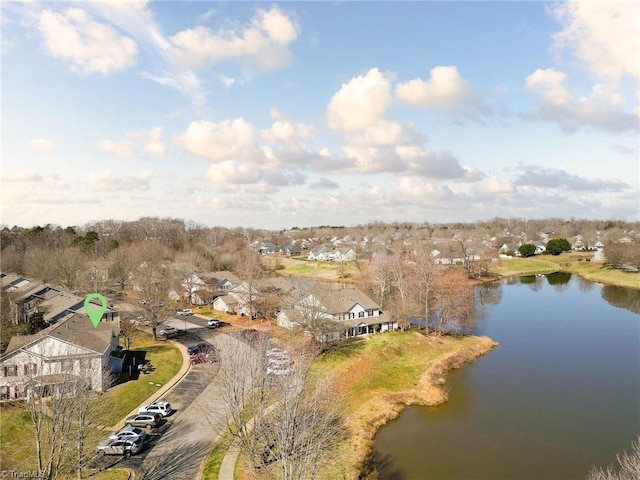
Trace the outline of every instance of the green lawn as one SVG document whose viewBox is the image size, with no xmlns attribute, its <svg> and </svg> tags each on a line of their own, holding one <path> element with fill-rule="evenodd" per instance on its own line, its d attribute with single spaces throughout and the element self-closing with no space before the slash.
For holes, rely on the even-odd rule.
<svg viewBox="0 0 640 480">
<path fill-rule="evenodd" d="M 234 438 L 230 432 L 226 432 L 219 441 L 215 443 L 213 449 L 210 454 L 203 472 L 202 480 L 217 480 L 219 476 L 219 471 L 224 457 Z"/>
<path fill-rule="evenodd" d="M 182 366 L 182 357 L 179 349 L 168 342 L 163 340 L 154 341 L 150 334 L 140 332 L 135 335 L 132 350 L 146 351 L 146 358 L 156 369 L 153 373 L 140 375 L 138 380 L 129 382 L 113 387 L 96 399 L 100 414 L 96 419 L 96 423 L 107 426 L 112 426 L 116 424 L 149 397 L 156 392 L 176 375 Z"/>
</svg>

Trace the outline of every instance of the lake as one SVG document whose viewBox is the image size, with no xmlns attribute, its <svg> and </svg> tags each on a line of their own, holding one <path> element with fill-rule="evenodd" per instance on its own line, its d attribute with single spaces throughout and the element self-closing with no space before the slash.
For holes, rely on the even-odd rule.
<svg viewBox="0 0 640 480">
<path fill-rule="evenodd" d="M 560 273 L 511 279 L 476 288 L 482 313 L 476 324 L 476 333 L 493 338 L 500 346 L 474 363 L 457 370 L 448 377 L 449 402 L 437 407 L 409 407 L 394 421 L 380 429 L 375 439 L 374 456 L 381 480 L 467 479 L 584 479 L 592 464 L 603 466 L 615 462 L 615 454 L 629 448 L 640 431 L 640 290 L 599 285 L 569 274 Z"/>
</svg>

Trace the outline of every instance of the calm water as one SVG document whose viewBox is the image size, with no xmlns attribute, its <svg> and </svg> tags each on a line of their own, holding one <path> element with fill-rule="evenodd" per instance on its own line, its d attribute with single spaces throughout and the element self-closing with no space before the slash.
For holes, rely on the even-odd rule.
<svg viewBox="0 0 640 480">
<path fill-rule="evenodd" d="M 478 291 L 485 304 L 484 316 L 477 323 L 477 332 L 489 336 L 500 343 L 499 347 L 472 365 L 460 369 L 448 378 L 449 401 L 438 408 L 409 407 L 396 420 L 382 428 L 376 437 L 374 449 L 381 479 L 396 480 L 459 479 L 583 479 L 592 464 L 605 465 L 615 462 L 615 453 L 628 448 L 640 432 L 640 291 L 615 287 L 602 287 L 566 273 L 509 280 Z"/>
</svg>

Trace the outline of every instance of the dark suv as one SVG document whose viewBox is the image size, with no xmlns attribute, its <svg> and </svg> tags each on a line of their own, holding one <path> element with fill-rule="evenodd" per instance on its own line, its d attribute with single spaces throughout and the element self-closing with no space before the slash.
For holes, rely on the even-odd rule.
<svg viewBox="0 0 640 480">
<path fill-rule="evenodd" d="M 194 355 L 202 351 L 205 351 L 209 346 L 210 345 L 204 342 L 200 342 L 196 344 L 188 347 L 187 349 L 189 356 Z"/>
</svg>

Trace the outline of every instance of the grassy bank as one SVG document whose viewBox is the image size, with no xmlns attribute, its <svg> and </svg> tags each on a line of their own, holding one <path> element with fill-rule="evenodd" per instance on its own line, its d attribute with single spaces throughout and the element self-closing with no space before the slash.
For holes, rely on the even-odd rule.
<svg viewBox="0 0 640 480">
<path fill-rule="evenodd" d="M 425 337 L 416 331 L 403 333 L 399 332 L 373 336 L 337 349 L 323 356 L 316 366 L 319 373 L 332 375 L 337 380 L 337 387 L 345 400 L 349 436 L 340 453 L 336 455 L 336 469 L 344 474 L 344 478 L 357 478 L 370 451 L 375 433 L 383 425 L 397 416 L 406 405 L 435 405 L 446 401 L 447 395 L 442 387 L 446 372 L 491 351 L 497 344 L 487 337 Z"/>
<path fill-rule="evenodd" d="M 640 289 L 640 274 L 621 271 L 604 265 L 603 261 L 591 261 L 592 254 L 587 252 L 572 252 L 556 256 L 552 255 L 544 255 L 526 258 L 501 259 L 489 269 L 491 273 L 500 277 L 530 275 L 538 273 L 551 273 L 560 271 L 577 274 L 586 279 L 594 282 L 610 284 L 629 288 Z"/>
</svg>

